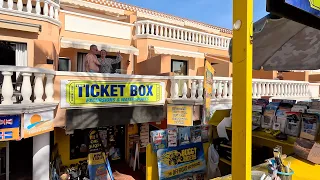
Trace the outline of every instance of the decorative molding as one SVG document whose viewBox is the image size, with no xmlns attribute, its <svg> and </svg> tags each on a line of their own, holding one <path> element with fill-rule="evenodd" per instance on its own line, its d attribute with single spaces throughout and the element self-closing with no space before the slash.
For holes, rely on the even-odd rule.
<svg viewBox="0 0 320 180">
<path fill-rule="evenodd" d="M 55 110 L 59 103 L 60 102 L 55 102 L 51 103 L 39 103 L 21 104 L 4 105 L 0 105 L 0 115 L 10 115 L 27 113 L 31 113 L 40 112 L 44 111 Z"/>
</svg>

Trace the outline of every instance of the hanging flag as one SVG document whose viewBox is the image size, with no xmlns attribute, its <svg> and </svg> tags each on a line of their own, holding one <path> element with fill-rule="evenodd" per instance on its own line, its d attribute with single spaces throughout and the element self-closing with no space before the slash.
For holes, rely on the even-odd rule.
<svg viewBox="0 0 320 180">
<path fill-rule="evenodd" d="M 20 115 L 2 115 L 4 116 L 0 116 L 0 141 L 19 140 L 20 138 L 20 126 L 21 120 Z"/>
<path fill-rule="evenodd" d="M 211 119 L 210 114 L 211 99 L 213 95 L 212 90 L 214 89 L 212 88 L 213 84 L 214 69 L 211 65 L 209 61 L 205 60 L 205 65 L 204 82 L 204 124 L 208 124 L 208 121 Z"/>
</svg>

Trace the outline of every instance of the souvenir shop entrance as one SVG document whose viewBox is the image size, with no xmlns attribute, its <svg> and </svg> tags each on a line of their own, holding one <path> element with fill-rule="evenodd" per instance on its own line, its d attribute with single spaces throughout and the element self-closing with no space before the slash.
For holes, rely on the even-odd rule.
<svg viewBox="0 0 320 180">
<path fill-rule="evenodd" d="M 54 157 L 52 163 L 57 164 L 55 168 L 58 175 L 67 174 L 73 179 L 81 178 L 79 179 L 88 178 L 93 173 L 96 177 L 99 176 L 98 169 L 94 169 L 97 161 L 90 159 L 94 154 L 100 156 L 106 155 L 108 162 L 104 159 L 101 160 L 104 169 L 109 163 L 115 179 L 124 178 L 139 180 L 146 179 L 145 173 L 146 159 L 146 147 L 149 142 L 149 130 L 153 130 L 157 129 L 156 124 L 160 125 L 162 120 L 164 120 L 163 111 L 163 106 L 150 106 L 146 107 L 133 107 L 111 108 L 84 110 L 67 110 L 67 122 L 66 130 L 59 128 L 55 129 L 55 144 L 56 149 L 52 151 Z M 80 129 L 86 121 L 82 122 L 81 124 L 77 124 L 82 117 L 93 117 L 97 117 L 92 119 L 90 124 L 87 124 L 85 128 Z"/>
</svg>

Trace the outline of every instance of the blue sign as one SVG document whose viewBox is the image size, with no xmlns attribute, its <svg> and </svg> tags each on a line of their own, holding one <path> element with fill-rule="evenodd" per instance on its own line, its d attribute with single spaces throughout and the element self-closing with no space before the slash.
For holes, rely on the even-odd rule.
<svg viewBox="0 0 320 180">
<path fill-rule="evenodd" d="M 316 16 L 320 17 L 320 1 L 318 0 L 285 0 L 286 3 L 290 5 L 300 9 L 309 13 Z"/>
<path fill-rule="evenodd" d="M 17 140 L 21 139 L 20 138 L 20 121 L 21 123 L 20 115 L 6 115 L 4 116 L 0 116 L 0 141 Z"/>
<path fill-rule="evenodd" d="M 189 179 L 199 179 L 199 177 L 203 177 L 206 171 L 206 164 L 205 157 L 203 149 L 203 143 L 193 143 L 185 145 L 164 149 L 159 149 L 157 152 L 159 178 L 159 180 L 168 180 L 188 178 Z"/>
<path fill-rule="evenodd" d="M 0 116 L 0 129 L 9 128 L 19 128 L 20 126 L 20 115 L 6 115 L 4 116 Z"/>
</svg>

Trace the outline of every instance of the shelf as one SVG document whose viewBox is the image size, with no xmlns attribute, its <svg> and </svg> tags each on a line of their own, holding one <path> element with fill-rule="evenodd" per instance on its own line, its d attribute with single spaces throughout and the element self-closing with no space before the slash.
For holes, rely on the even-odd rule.
<svg viewBox="0 0 320 180">
<path fill-rule="evenodd" d="M 227 160 L 228 159 L 222 158 L 220 156 L 219 160 L 224 163 L 228 165 L 231 165 L 231 161 Z"/>
</svg>

